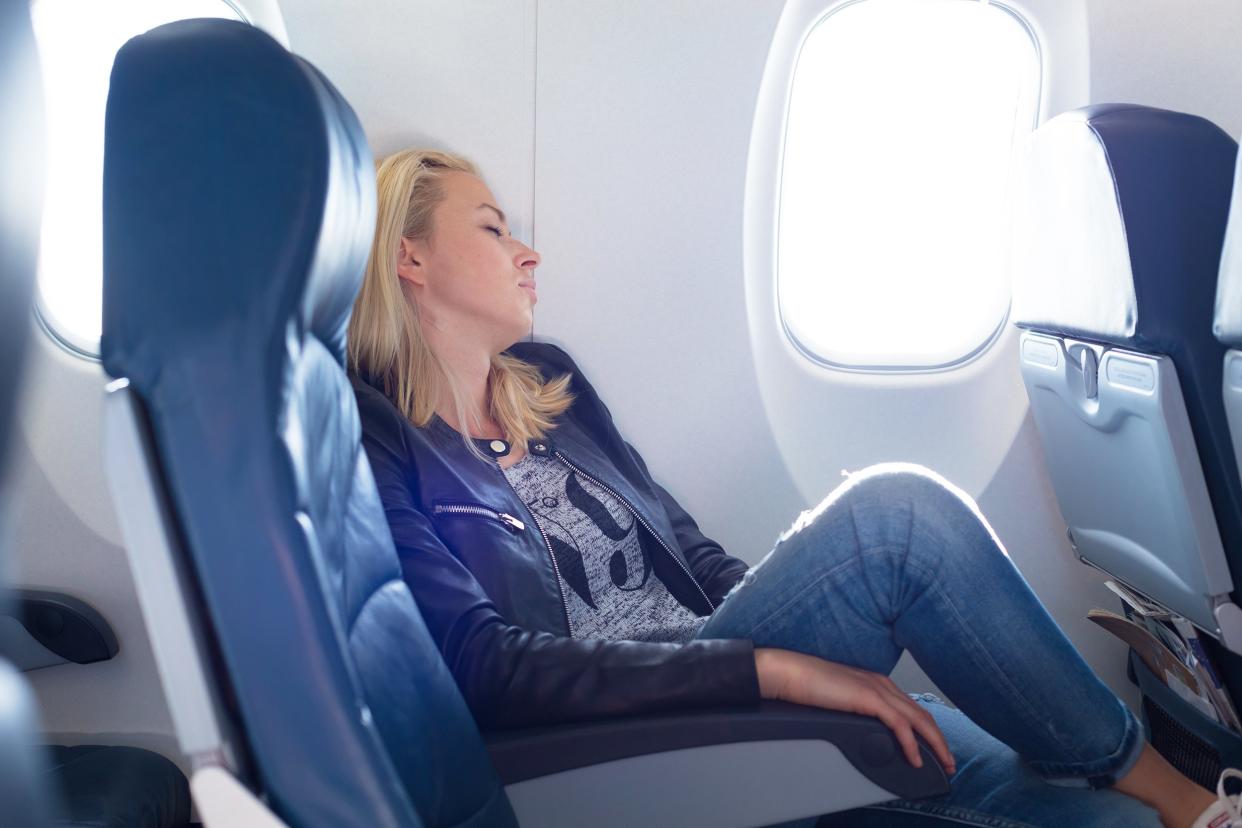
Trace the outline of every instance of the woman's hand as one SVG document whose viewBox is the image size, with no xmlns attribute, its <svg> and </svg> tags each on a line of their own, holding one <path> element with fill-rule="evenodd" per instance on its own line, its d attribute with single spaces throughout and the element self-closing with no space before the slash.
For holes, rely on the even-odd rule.
<svg viewBox="0 0 1242 828">
<path fill-rule="evenodd" d="M 893 731 L 907 758 L 916 767 L 923 767 L 915 736 L 916 732 L 924 738 L 949 774 L 955 773 L 955 763 L 943 735 L 932 716 L 898 688 L 888 677 L 793 651 L 774 648 L 756 648 L 755 654 L 761 697 L 876 717 Z"/>
</svg>

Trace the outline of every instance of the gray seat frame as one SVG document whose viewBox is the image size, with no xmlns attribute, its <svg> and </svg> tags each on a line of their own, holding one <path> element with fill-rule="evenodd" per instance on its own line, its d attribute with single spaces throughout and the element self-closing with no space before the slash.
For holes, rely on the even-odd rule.
<svg viewBox="0 0 1242 828">
<path fill-rule="evenodd" d="M 1218 638 L 1231 651 L 1242 653 L 1242 610 L 1230 598 L 1234 586 L 1212 508 L 1175 366 L 1168 356 L 1146 354 L 1072 338 L 1027 330 L 1020 336 L 1020 364 L 1033 415 L 1042 436 L 1048 467 L 1074 549 L 1082 561 L 1101 569 Z"/>
</svg>

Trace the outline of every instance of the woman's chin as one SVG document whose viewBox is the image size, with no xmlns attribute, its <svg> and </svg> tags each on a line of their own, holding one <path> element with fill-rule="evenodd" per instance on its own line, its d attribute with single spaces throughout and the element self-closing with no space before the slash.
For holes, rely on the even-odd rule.
<svg viewBox="0 0 1242 828">
<path fill-rule="evenodd" d="M 518 342 L 528 339 L 533 331 L 533 316 L 528 316 L 524 323 L 510 327 L 506 331 L 504 339 L 506 343 L 503 349 L 505 349 Z"/>
</svg>

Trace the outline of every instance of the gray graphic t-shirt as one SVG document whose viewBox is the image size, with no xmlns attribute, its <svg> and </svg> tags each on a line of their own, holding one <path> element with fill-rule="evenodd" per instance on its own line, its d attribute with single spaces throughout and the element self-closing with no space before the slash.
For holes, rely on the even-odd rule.
<svg viewBox="0 0 1242 828">
<path fill-rule="evenodd" d="M 625 505 L 592 481 L 582 477 L 557 459 L 528 455 L 503 472 L 548 536 L 559 571 L 575 638 L 683 642 L 691 641 L 709 618 L 698 616 L 678 602 L 654 573 L 650 557 L 640 538 L 641 525 Z"/>
</svg>

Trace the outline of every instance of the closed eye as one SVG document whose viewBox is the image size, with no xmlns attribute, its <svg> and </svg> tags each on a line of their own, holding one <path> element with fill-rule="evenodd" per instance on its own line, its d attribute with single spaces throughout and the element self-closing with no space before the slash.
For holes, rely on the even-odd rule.
<svg viewBox="0 0 1242 828">
<path fill-rule="evenodd" d="M 490 225 L 485 228 L 495 234 L 498 238 L 502 238 L 504 235 L 503 229 L 498 226 L 492 226 Z"/>
</svg>

